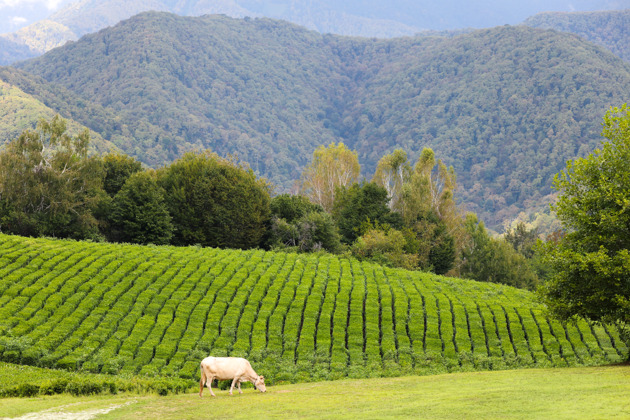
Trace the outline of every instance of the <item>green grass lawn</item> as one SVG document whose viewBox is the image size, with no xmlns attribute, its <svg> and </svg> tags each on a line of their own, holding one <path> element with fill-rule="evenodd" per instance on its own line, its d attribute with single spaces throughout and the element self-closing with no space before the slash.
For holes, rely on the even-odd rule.
<svg viewBox="0 0 630 420">
<path fill-rule="evenodd" d="M 621 366 L 551 369 L 531 369 L 491 372 L 458 373 L 430 376 L 336 381 L 299 384 L 269 387 L 267 394 L 261 394 L 250 388 L 241 395 L 228 396 L 227 391 L 216 391 L 217 397 L 211 399 L 206 388 L 203 399 L 196 394 L 183 394 L 164 397 L 153 395 L 131 395 L 76 397 L 64 395 L 23 399 L 2 399 L 0 406 L 0 416 L 16 417 L 35 412 L 42 412 L 41 418 L 53 418 L 54 413 L 60 411 L 67 412 L 100 413 L 94 410 L 113 409 L 98 415 L 98 419 L 167 419 L 228 418 L 232 419 L 295 418 L 365 419 L 370 418 L 484 418 L 597 419 L 630 418 L 630 366 Z"/>
</svg>

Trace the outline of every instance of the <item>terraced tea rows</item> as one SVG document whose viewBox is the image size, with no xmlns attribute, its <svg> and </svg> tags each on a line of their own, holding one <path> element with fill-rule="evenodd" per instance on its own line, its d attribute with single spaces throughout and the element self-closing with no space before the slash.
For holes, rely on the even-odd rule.
<svg viewBox="0 0 630 420">
<path fill-rule="evenodd" d="M 502 286 L 404 271 L 328 256 L 249 251 L 120 245 L 0 236 L 0 358 L 7 362 L 94 372 L 198 377 L 199 360 L 209 354 L 249 357 L 256 369 L 274 382 L 406 374 L 535 366 L 572 366 L 620 362 L 628 351 L 614 328 L 593 326 L 583 322 L 567 326 L 547 317 L 529 292 Z"/>
</svg>

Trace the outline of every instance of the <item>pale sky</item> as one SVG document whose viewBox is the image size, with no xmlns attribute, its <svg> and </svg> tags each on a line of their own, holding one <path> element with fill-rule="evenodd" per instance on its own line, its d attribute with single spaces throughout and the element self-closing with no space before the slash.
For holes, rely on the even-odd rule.
<svg viewBox="0 0 630 420">
<path fill-rule="evenodd" d="M 0 33 L 12 32 L 37 21 L 46 18 L 63 6 L 72 0 L 0 0 Z"/>
<path fill-rule="evenodd" d="M 41 7 L 46 9 L 50 11 L 54 10 L 61 4 L 62 0 L 0 0 L 0 9 L 7 8 L 13 9 L 25 7 Z"/>
</svg>

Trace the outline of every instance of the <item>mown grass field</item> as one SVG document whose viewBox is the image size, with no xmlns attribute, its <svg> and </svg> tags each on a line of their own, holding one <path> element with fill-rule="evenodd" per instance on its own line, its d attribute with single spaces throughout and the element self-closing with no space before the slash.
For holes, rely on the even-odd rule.
<svg viewBox="0 0 630 420">
<path fill-rule="evenodd" d="M 202 399 L 195 393 L 161 397 L 154 395 L 131 395 L 74 397 L 67 395 L 44 397 L 3 399 L 0 405 L 0 417 L 16 417 L 28 415 L 30 420 L 47 419 L 63 414 L 65 419 L 87 418 L 90 413 L 104 419 L 250 419 L 254 418 L 347 419 L 425 418 L 438 419 L 630 419 L 630 366 L 576 368 L 526 369 L 512 371 L 459 373 L 417 377 L 385 378 L 334 381 L 273 386 L 263 395 L 249 388 L 241 395 L 228 396 L 227 391 L 218 391 L 215 399 L 206 394 Z"/>
<path fill-rule="evenodd" d="M 515 288 L 387 268 L 328 255 L 321 256 L 270 252 L 103 244 L 0 235 L 0 358 L 3 362 L 85 372 L 130 376 L 168 376 L 198 380 L 199 362 L 206 355 L 248 357 L 258 373 L 264 374 L 269 384 L 348 378 L 383 377 L 526 367 L 565 367 L 616 363 L 624 360 L 628 350 L 614 328 L 593 326 L 583 322 L 565 325 L 548 317 L 531 293 Z"/>
</svg>

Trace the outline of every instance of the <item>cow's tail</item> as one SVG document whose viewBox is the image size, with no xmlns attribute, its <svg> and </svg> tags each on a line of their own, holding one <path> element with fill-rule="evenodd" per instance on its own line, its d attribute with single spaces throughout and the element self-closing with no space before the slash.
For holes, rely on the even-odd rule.
<svg viewBox="0 0 630 420">
<path fill-rule="evenodd" d="M 203 368 L 203 366 L 200 366 L 201 375 L 200 376 L 200 397 L 202 394 L 204 385 L 205 385 L 207 378 Z"/>
</svg>

